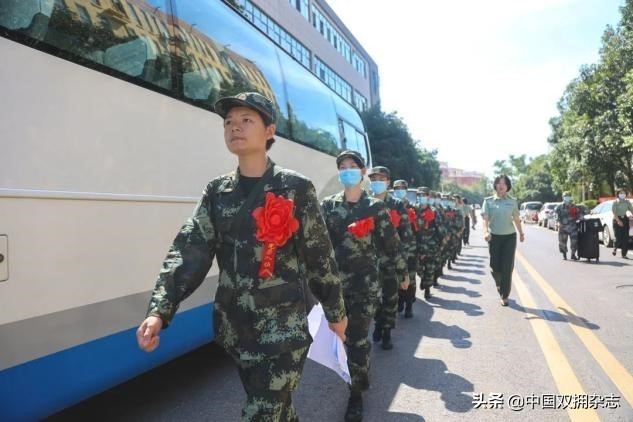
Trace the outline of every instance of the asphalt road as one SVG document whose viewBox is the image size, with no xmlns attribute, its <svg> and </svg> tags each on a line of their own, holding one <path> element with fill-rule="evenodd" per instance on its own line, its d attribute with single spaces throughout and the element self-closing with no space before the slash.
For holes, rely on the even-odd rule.
<svg viewBox="0 0 633 422">
<path fill-rule="evenodd" d="M 419 299 L 414 306 L 414 319 L 398 318 L 393 351 L 372 348 L 371 388 L 365 395 L 365 421 L 437 421 L 458 420 L 481 421 L 556 421 L 579 420 L 633 421 L 633 262 L 614 257 L 602 245 L 599 263 L 563 261 L 558 251 L 556 233 L 536 226 L 527 226 L 526 241 L 518 246 L 510 305 L 502 308 L 488 269 L 488 252 L 480 228 L 471 234 L 471 247 L 465 247 L 453 270 L 446 271 L 430 300 Z M 238 421 L 245 396 L 235 369 L 227 356 L 214 345 L 208 345 L 133 380 L 53 416 L 50 421 L 81 420 L 152 421 Z M 345 383 L 328 369 L 308 360 L 294 403 L 301 421 L 342 421 L 348 395 Z"/>
</svg>

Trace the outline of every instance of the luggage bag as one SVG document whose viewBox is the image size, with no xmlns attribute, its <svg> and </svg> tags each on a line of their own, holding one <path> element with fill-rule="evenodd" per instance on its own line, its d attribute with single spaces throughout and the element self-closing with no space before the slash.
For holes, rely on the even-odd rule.
<svg viewBox="0 0 633 422">
<path fill-rule="evenodd" d="M 592 258 L 599 262 L 599 238 L 598 233 L 603 230 L 599 219 L 586 219 L 578 221 L 578 257 L 587 259 L 588 263 Z"/>
</svg>

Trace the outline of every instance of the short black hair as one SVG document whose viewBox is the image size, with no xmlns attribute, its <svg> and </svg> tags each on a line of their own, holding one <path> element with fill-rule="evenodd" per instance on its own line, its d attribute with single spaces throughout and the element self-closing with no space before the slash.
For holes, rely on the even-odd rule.
<svg viewBox="0 0 633 422">
<path fill-rule="evenodd" d="M 266 127 L 267 127 L 274 123 L 274 121 L 263 113 L 258 110 L 256 110 L 262 119 L 265 126 Z M 266 151 L 270 150 L 275 141 L 275 138 L 271 138 L 266 141 Z"/>
<path fill-rule="evenodd" d="M 507 188 L 508 193 L 511 190 L 512 186 L 510 178 L 505 174 L 501 174 L 494 178 L 493 187 L 496 191 L 496 187 L 499 182 L 503 179 L 508 189 Z"/>
</svg>

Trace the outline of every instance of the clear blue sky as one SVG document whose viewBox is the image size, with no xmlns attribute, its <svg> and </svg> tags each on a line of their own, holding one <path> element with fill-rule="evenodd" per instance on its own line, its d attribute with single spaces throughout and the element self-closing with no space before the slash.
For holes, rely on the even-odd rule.
<svg viewBox="0 0 633 422">
<path fill-rule="evenodd" d="M 617 26 L 622 0 L 470 0 L 438 1 L 399 0 L 390 2 L 359 0 L 326 0 L 378 64 L 381 81 L 381 98 L 384 112 L 397 111 L 411 130 L 412 136 L 428 149 L 439 149 L 439 160 L 448 162 L 450 166 L 492 174 L 492 162 L 498 159 L 506 159 L 509 154 L 534 156 L 548 152 L 547 138 L 550 132 L 548 120 L 557 114 L 556 105 L 568 83 L 577 76 L 581 65 L 597 62 L 602 35 L 607 25 Z"/>
</svg>

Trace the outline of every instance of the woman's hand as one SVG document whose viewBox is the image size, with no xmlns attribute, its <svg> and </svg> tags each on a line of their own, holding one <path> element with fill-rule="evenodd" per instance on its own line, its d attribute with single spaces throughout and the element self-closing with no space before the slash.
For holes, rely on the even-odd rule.
<svg viewBox="0 0 633 422">
<path fill-rule="evenodd" d="M 525 237 L 523 232 L 521 232 L 520 235 L 520 242 L 524 242 Z"/>
<path fill-rule="evenodd" d="M 486 242 L 490 242 L 491 238 L 491 234 L 489 232 L 485 232 L 484 235 L 484 239 Z"/>
</svg>

